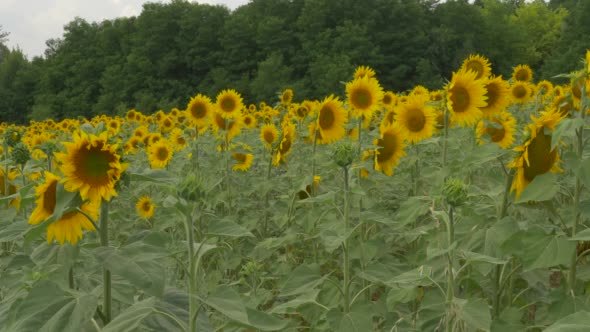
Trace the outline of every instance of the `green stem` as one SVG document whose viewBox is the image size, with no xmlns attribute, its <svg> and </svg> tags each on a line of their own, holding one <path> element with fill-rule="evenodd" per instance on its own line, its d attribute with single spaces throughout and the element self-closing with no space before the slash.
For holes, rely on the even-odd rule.
<svg viewBox="0 0 590 332">
<path fill-rule="evenodd" d="M 492 314 L 494 318 L 499 316 L 500 310 L 501 300 L 501 291 L 500 287 L 501 279 L 501 265 L 495 265 L 494 269 L 493 292 L 494 292 L 492 302 Z M 507 215 L 508 203 L 510 192 L 511 185 L 513 177 L 513 173 L 506 170 L 502 162 L 501 165 L 505 175 L 505 188 L 503 196 L 502 203 L 498 220 L 501 220 Z"/>
<path fill-rule="evenodd" d="M 575 212 L 574 222 L 572 227 L 571 236 L 575 237 L 577 230 L 577 228 L 581 218 L 580 207 L 581 191 L 582 193 L 583 185 L 580 176 L 576 174 L 576 181 L 574 197 L 574 214 Z M 575 288 L 577 268 L 577 250 L 574 250 L 572 254 L 571 261 L 571 265 L 570 272 L 568 276 L 568 283 L 570 292 L 573 297 L 575 294 Z M 583 126 L 578 130 L 576 131 L 577 141 L 577 152 L 579 160 L 582 161 L 583 156 L 584 144 L 584 140 L 583 133 L 584 129 Z"/>
<path fill-rule="evenodd" d="M 104 315 L 104 325 L 108 324 L 111 320 L 111 308 L 112 304 L 111 285 L 111 272 L 105 267 L 103 267 L 103 288 L 104 292 L 103 299 L 103 306 L 102 311 Z M 105 247 L 109 247 L 108 228 L 108 224 L 109 202 L 103 201 L 101 206 L 100 217 L 100 242 L 101 246 Z"/>
<path fill-rule="evenodd" d="M 74 274 L 73 265 L 69 268 L 68 275 L 69 286 L 71 289 L 75 289 Z"/>
<path fill-rule="evenodd" d="M 311 178 L 312 182 L 311 191 L 311 196 L 314 197 L 315 195 L 315 189 L 313 185 L 313 179 L 316 174 L 316 160 L 315 160 L 317 145 L 317 139 L 318 133 L 316 128 L 314 135 L 313 141 L 312 156 L 311 163 L 312 161 L 312 168 L 311 166 L 312 171 Z"/>
<path fill-rule="evenodd" d="M 4 160 L 5 164 L 4 179 L 4 192 L 5 196 L 9 196 L 9 176 L 8 178 L 9 172 L 9 166 L 8 159 L 9 153 L 8 155 L 8 150 L 9 148 L 5 141 L 4 146 Z M 9 200 L 7 204 L 10 204 Z"/>
<path fill-rule="evenodd" d="M 197 298 L 196 269 L 196 259 L 194 249 L 193 221 L 191 216 L 189 212 L 186 216 L 186 220 L 185 225 L 187 240 L 187 244 L 189 263 L 188 289 L 189 295 L 189 332 L 196 332 L 196 320 L 192 318 L 196 315 L 196 311 L 198 306 Z"/>
<path fill-rule="evenodd" d="M 264 218 L 262 236 L 265 237 L 267 236 L 268 227 L 269 211 L 269 201 L 270 191 L 266 188 L 264 207 Z M 267 183 L 270 183 L 271 172 L 272 170 L 273 150 L 271 148 L 269 155 L 269 159 L 266 177 L 267 181 Z M 313 188 L 313 183 L 312 186 Z"/>
<path fill-rule="evenodd" d="M 361 233 L 362 243 L 366 243 L 368 239 L 367 232 L 367 226 L 364 222 L 363 224 L 361 219 L 363 207 L 363 198 L 362 195 L 359 199 L 359 216 L 358 222 L 361 223 Z M 362 117 L 359 117 L 358 126 L 358 145 L 357 156 L 362 164 Z M 369 303 L 371 294 L 371 290 L 369 286 L 367 286 L 367 280 L 362 279 L 362 290 L 364 288 L 365 298 Z M 365 250 L 361 250 L 361 269 L 364 273 L 366 267 Z M 358 185 L 361 189 L 362 177 L 362 167 L 359 167 L 357 175 L 358 177 Z"/>
<path fill-rule="evenodd" d="M 343 270 L 343 282 L 344 308 L 344 312 L 346 313 L 350 312 L 350 268 L 349 245 L 348 233 L 349 229 L 349 188 L 348 171 L 348 167 L 344 167 L 344 212 L 343 210 L 344 217 L 345 235 L 346 237 L 343 244 L 344 255 Z"/>
<path fill-rule="evenodd" d="M 450 205 L 449 210 L 447 229 L 448 243 L 449 249 L 447 254 L 448 268 L 447 278 L 448 282 L 447 284 L 446 301 L 447 306 L 446 321 L 446 331 L 448 332 L 452 331 L 452 308 L 454 296 L 454 287 L 453 264 L 453 253 L 452 246 L 454 242 L 454 207 Z"/>
<path fill-rule="evenodd" d="M 50 154 L 48 154 L 47 157 L 47 171 L 52 172 L 52 158 Z"/>
<path fill-rule="evenodd" d="M 446 107 L 443 107 L 443 112 L 444 112 L 443 116 L 444 122 L 443 120 L 444 126 L 443 146 L 442 151 L 442 165 L 443 169 L 445 167 L 447 163 L 448 135 L 449 131 L 448 129 L 449 125 L 449 121 L 448 116 L 449 118 L 448 112 Z"/>
</svg>

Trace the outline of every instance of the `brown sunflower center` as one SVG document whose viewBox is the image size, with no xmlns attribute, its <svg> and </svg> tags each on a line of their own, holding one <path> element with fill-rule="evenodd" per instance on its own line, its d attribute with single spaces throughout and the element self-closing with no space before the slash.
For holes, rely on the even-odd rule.
<svg viewBox="0 0 590 332">
<path fill-rule="evenodd" d="M 236 103 L 234 99 L 230 97 L 226 97 L 222 99 L 220 105 L 221 109 L 225 112 L 230 113 L 234 111 L 236 107 Z"/>
<path fill-rule="evenodd" d="M 421 109 L 417 108 L 413 108 L 409 109 L 407 114 L 406 125 L 409 130 L 413 132 L 417 132 L 421 131 L 424 127 L 426 123 L 426 119 L 425 115 Z"/>
<path fill-rule="evenodd" d="M 332 128 L 335 122 L 335 115 L 334 112 L 336 111 L 329 106 L 325 106 L 320 110 L 319 119 L 319 124 L 320 128 L 325 130 L 330 129 Z"/>
<path fill-rule="evenodd" d="M 513 96 L 518 99 L 522 99 L 526 97 L 527 95 L 527 89 L 522 85 L 516 85 L 512 90 Z"/>
<path fill-rule="evenodd" d="M 168 159 L 169 155 L 169 153 L 168 148 L 164 147 L 159 147 L 156 152 L 156 156 L 159 161 L 164 161 Z"/>
<path fill-rule="evenodd" d="M 252 118 L 248 116 L 244 118 L 244 122 L 246 125 L 250 125 L 252 122 Z"/>
<path fill-rule="evenodd" d="M 371 93 L 367 89 L 361 88 L 356 88 L 351 94 L 351 102 L 356 109 L 364 110 L 370 107 L 372 103 L 372 97 Z"/>
<path fill-rule="evenodd" d="M 150 201 L 147 200 L 142 203 L 141 207 L 143 211 L 148 212 L 150 211 L 152 205 L 151 205 Z"/>
<path fill-rule="evenodd" d="M 487 93 L 486 95 L 487 99 L 487 108 L 493 108 L 499 99 L 500 93 L 500 89 L 498 85 L 494 83 L 490 83 L 486 85 Z"/>
<path fill-rule="evenodd" d="M 234 152 L 233 157 L 239 164 L 245 163 L 246 159 L 246 155 L 241 153 L 235 153 Z"/>
<path fill-rule="evenodd" d="M 476 79 L 478 79 L 482 77 L 484 72 L 484 68 L 482 64 L 478 61 L 471 61 L 466 64 L 466 68 L 473 71 L 477 74 L 476 77 Z"/>
<path fill-rule="evenodd" d="M 528 81 L 529 79 L 529 72 L 525 69 L 519 69 L 515 74 L 515 79 L 519 81 Z"/>
<path fill-rule="evenodd" d="M 200 102 L 198 102 L 193 105 L 192 106 L 190 110 L 191 114 L 194 118 L 199 119 L 204 118 L 207 114 L 207 108 L 205 104 Z"/>
<path fill-rule="evenodd" d="M 461 86 L 456 86 L 450 90 L 450 98 L 452 103 L 453 111 L 459 113 L 467 111 L 470 103 L 470 96 L 468 90 Z"/>
<path fill-rule="evenodd" d="M 104 184 L 109 181 L 109 175 L 108 173 L 111 168 L 110 163 L 115 161 L 116 157 L 109 151 L 102 151 L 103 144 L 100 143 L 96 146 L 83 146 L 77 153 L 74 158 L 74 162 L 76 166 L 77 176 L 85 182 L 97 185 Z"/>
<path fill-rule="evenodd" d="M 398 139 L 395 134 L 386 132 L 384 133 L 382 138 L 378 140 L 377 144 L 380 148 L 377 148 L 378 153 L 376 158 L 379 163 L 385 162 L 392 158 L 398 148 Z"/>
<path fill-rule="evenodd" d="M 544 134 L 544 127 L 538 130 L 537 135 L 531 142 L 528 147 L 528 156 L 529 164 L 524 163 L 524 176 L 526 180 L 530 182 L 533 181 L 536 176 L 546 173 L 553 167 L 557 157 L 557 150 L 555 149 L 551 150 L 551 135 Z"/>
<path fill-rule="evenodd" d="M 184 137 L 180 136 L 179 135 L 176 139 L 176 143 L 181 146 L 185 145 L 186 143 L 186 141 Z"/>
<path fill-rule="evenodd" d="M 503 126 L 499 123 L 495 124 L 497 125 L 491 126 L 487 126 L 486 128 L 486 132 L 490 137 L 493 142 L 498 142 L 502 140 L 504 138 L 505 134 L 505 130 Z"/>
<path fill-rule="evenodd" d="M 58 181 L 54 180 L 53 179 L 43 194 L 43 209 L 50 214 L 53 214 L 55 208 L 56 202 L 56 193 L 57 185 Z"/>
<path fill-rule="evenodd" d="M 275 138 L 273 131 L 267 130 L 265 132 L 264 130 L 263 136 L 266 143 L 271 144 L 274 142 Z"/>
<path fill-rule="evenodd" d="M 383 98 L 382 103 L 386 105 L 390 105 L 392 103 L 392 99 L 391 95 L 387 94 L 385 94 Z"/>
</svg>

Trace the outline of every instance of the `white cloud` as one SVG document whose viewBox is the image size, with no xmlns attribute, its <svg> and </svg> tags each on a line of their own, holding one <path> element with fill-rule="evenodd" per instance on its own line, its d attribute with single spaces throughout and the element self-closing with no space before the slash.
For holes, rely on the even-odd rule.
<svg viewBox="0 0 590 332">
<path fill-rule="evenodd" d="M 167 0 L 114 0 L 108 1 L 100 0 L 0 0 L 0 20 L 3 30 L 10 33 L 8 47 L 19 47 L 30 57 L 43 54 L 45 47 L 45 41 L 51 38 L 60 38 L 63 34 L 63 26 L 76 17 L 80 17 L 89 21 L 99 21 L 124 16 L 135 16 L 140 14 L 144 3 L 149 2 L 167 2 Z M 196 2 L 212 4 L 223 4 L 232 10 L 249 1 L 247 0 L 207 0 Z"/>
</svg>

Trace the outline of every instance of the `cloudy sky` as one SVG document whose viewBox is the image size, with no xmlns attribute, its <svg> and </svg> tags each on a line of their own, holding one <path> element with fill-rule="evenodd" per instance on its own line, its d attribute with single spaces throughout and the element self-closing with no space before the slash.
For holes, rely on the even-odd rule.
<svg viewBox="0 0 590 332">
<path fill-rule="evenodd" d="M 125 16 L 136 16 L 141 12 L 142 4 L 148 2 L 169 2 L 166 0 L 0 0 L 0 23 L 2 30 L 10 33 L 8 47 L 20 47 L 29 58 L 36 55 L 42 55 L 45 49 L 45 41 L 51 38 L 61 37 L 63 32 L 63 26 L 77 16 L 90 21 L 98 21 Z M 199 3 L 222 4 L 232 9 L 248 2 L 248 0 L 198 0 Z"/>
</svg>

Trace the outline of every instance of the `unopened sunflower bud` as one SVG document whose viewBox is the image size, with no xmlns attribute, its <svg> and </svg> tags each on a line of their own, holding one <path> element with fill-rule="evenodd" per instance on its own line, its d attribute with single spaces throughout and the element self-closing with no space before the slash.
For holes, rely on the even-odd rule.
<svg viewBox="0 0 590 332">
<path fill-rule="evenodd" d="M 444 185 L 443 194 L 446 201 L 450 206 L 456 207 L 462 205 L 467 199 L 467 187 L 463 181 L 459 179 L 455 178 L 451 178 L 446 180 Z"/>
<path fill-rule="evenodd" d="M 206 192 L 204 188 L 203 181 L 198 175 L 190 174 L 180 183 L 177 192 L 178 196 L 188 201 L 196 202 L 205 196 Z"/>
<path fill-rule="evenodd" d="M 19 143 L 15 145 L 13 149 L 11 154 L 11 158 L 16 164 L 20 165 L 24 165 L 29 161 L 31 156 L 29 150 L 26 145 L 23 145 L 25 144 L 19 142 Z"/>
<path fill-rule="evenodd" d="M 7 145 L 11 147 L 13 147 L 18 143 L 21 141 L 21 137 L 22 137 L 20 132 L 14 128 L 8 128 L 4 133 L 3 138 Z"/>
<path fill-rule="evenodd" d="M 357 158 L 357 150 L 355 146 L 349 142 L 345 142 L 337 145 L 333 151 L 333 158 L 337 165 L 341 167 L 347 167 L 351 165 L 353 161 Z"/>
</svg>

